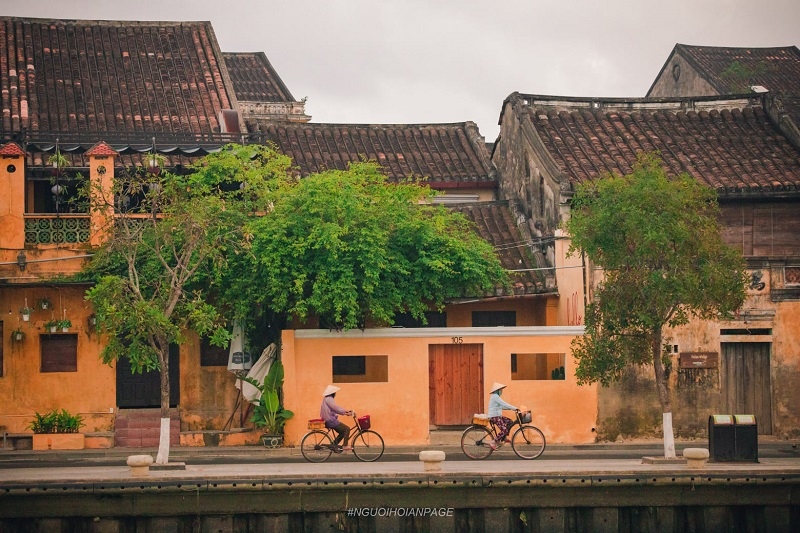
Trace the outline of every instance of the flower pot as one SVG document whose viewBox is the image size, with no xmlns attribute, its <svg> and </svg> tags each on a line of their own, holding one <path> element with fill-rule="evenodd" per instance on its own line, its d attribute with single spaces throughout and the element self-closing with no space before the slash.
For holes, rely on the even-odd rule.
<svg viewBox="0 0 800 533">
<path fill-rule="evenodd" d="M 66 333 L 69 332 L 69 328 L 67 327 L 62 327 L 62 332 Z"/>
<path fill-rule="evenodd" d="M 262 434 L 261 438 L 263 445 L 267 448 L 273 449 L 282 447 L 283 443 L 283 435 L 274 435 Z"/>
<path fill-rule="evenodd" d="M 24 337 L 24 334 L 21 332 L 17 332 L 14 337 L 16 341 L 22 341 Z"/>
<path fill-rule="evenodd" d="M 22 316 L 23 321 L 27 322 L 28 321 L 30 320 L 30 316 L 29 312 L 28 314 L 23 313 Z"/>
<path fill-rule="evenodd" d="M 55 433 L 51 434 L 33 434 L 32 450 L 69 450 L 84 449 L 85 445 L 85 435 L 81 433 Z"/>
<path fill-rule="evenodd" d="M 43 310 L 47 310 L 49 306 L 48 303 L 44 302 L 42 302 L 41 305 L 41 309 Z"/>
<path fill-rule="evenodd" d="M 56 333 L 57 329 L 57 327 L 55 326 L 51 326 L 49 329 L 51 333 Z"/>
</svg>

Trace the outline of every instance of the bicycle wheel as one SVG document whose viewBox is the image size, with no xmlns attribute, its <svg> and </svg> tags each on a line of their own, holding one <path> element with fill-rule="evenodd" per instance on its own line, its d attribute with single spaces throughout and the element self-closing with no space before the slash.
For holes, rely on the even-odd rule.
<svg viewBox="0 0 800 533">
<path fill-rule="evenodd" d="M 465 455 L 471 459 L 483 459 L 489 456 L 493 451 L 489 444 L 493 438 L 491 434 L 484 426 L 474 425 L 467 428 L 463 433 L 461 439 L 461 448 Z"/>
<path fill-rule="evenodd" d="M 371 462 L 380 458 L 384 452 L 384 442 L 382 438 L 377 432 L 370 430 L 366 430 L 359 433 L 353 438 L 352 443 L 353 451 L 355 455 L 360 461 Z"/>
<path fill-rule="evenodd" d="M 546 445 L 545 437 L 539 429 L 533 426 L 525 425 L 515 431 L 512 438 L 512 447 L 514 451 L 520 458 L 527 459 L 534 459 L 540 456 L 544 452 Z"/>
<path fill-rule="evenodd" d="M 304 458 L 311 462 L 318 463 L 326 461 L 332 453 L 332 442 L 327 432 L 315 430 L 306 434 L 301 441 L 301 452 Z"/>
</svg>

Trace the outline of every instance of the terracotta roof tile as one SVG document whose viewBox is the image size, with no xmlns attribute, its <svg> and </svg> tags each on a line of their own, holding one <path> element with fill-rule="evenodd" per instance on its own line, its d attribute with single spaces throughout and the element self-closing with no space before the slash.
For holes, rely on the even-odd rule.
<svg viewBox="0 0 800 533">
<path fill-rule="evenodd" d="M 120 154 L 106 143 L 102 141 L 86 151 L 86 156 L 116 156 Z"/>
<path fill-rule="evenodd" d="M 692 64 L 710 84 L 718 90 L 720 94 L 739 94 L 749 92 L 749 86 L 760 85 L 771 91 L 800 95 L 800 50 L 795 46 L 768 48 L 746 48 L 695 46 L 677 44 L 674 50 Z"/>
<path fill-rule="evenodd" d="M 219 131 L 218 116 L 220 110 L 230 108 L 233 96 L 224 82 L 226 76 L 212 27 L 209 22 L 147 22 L 58 20 L 0 17 L 0 84 L 4 89 L 0 98 L 2 110 L 2 131 L 52 131 L 179 132 L 206 133 Z"/>
<path fill-rule="evenodd" d="M 0 156 L 23 156 L 27 154 L 17 143 L 13 142 L 8 142 L 0 147 Z"/>
<path fill-rule="evenodd" d="M 257 53 L 222 53 L 231 78 L 237 99 L 241 101 L 268 102 L 293 102 L 294 98 L 277 73 L 263 52 Z"/>
<path fill-rule="evenodd" d="M 495 171 L 484 142 L 475 124 L 471 122 L 448 124 L 408 125 L 303 124 L 278 124 L 266 122 L 249 122 L 248 129 L 252 132 L 262 132 L 284 152 L 292 158 L 302 176 L 329 169 L 346 169 L 349 163 L 366 159 L 378 162 L 391 180 L 399 180 L 410 176 L 427 178 L 430 185 L 446 187 L 450 184 L 461 186 L 494 188 L 496 184 Z"/>
<path fill-rule="evenodd" d="M 485 202 L 451 205 L 451 209 L 464 214 L 475 224 L 476 232 L 485 240 L 494 246 L 503 267 L 509 270 L 517 270 L 534 269 L 544 265 L 544 261 L 532 252 L 532 243 L 525 239 L 516 225 L 510 209 L 506 200 L 496 202 Z M 534 294 L 548 292 L 544 271 L 529 270 L 524 272 L 514 272 L 512 280 L 512 290 L 514 295 Z"/>
<path fill-rule="evenodd" d="M 800 187 L 800 153 L 771 121 L 764 110 L 762 96 L 731 100 L 717 97 L 672 100 L 664 99 L 592 99 L 520 95 L 516 93 L 508 97 L 521 117 L 525 117 L 533 127 L 552 160 L 571 181 L 580 182 L 593 179 L 607 172 L 626 174 L 631 170 L 638 153 L 658 151 L 670 174 L 685 172 L 721 192 L 761 191 L 766 192 L 794 191 Z"/>
</svg>

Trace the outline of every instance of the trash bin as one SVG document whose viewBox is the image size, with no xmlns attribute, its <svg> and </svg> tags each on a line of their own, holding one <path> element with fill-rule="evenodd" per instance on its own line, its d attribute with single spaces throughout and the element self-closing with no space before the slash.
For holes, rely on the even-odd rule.
<svg viewBox="0 0 800 533">
<path fill-rule="evenodd" d="M 716 414 L 709 416 L 709 427 L 708 431 L 709 445 L 709 460 L 713 462 L 724 462 L 736 460 L 736 441 L 734 420 L 732 415 Z"/>
<path fill-rule="evenodd" d="M 753 415 L 740 415 L 734 415 L 735 440 L 736 460 L 746 462 L 758 462 L 758 434 L 756 417 Z"/>
</svg>

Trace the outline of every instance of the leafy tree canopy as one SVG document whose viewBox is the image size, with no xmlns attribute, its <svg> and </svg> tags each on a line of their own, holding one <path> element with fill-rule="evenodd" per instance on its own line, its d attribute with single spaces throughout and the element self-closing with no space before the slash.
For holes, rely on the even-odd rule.
<svg viewBox="0 0 800 533">
<path fill-rule="evenodd" d="M 605 385 L 616 379 L 628 364 L 653 363 L 660 367 L 662 327 L 686 324 L 692 316 L 709 319 L 727 316 L 742 305 L 745 295 L 745 263 L 740 253 L 724 243 L 720 235 L 719 210 L 714 192 L 685 173 L 670 179 L 657 156 L 641 156 L 629 176 L 612 175 L 579 186 L 573 199 L 571 217 L 566 226 L 572 238 L 570 253 L 581 251 L 596 265 L 602 268 L 604 277 L 586 311 L 586 334 L 573 343 L 574 354 L 578 361 L 577 376 L 580 383 L 599 381 Z"/>
<path fill-rule="evenodd" d="M 130 169 L 115 178 L 111 195 L 98 190 L 86 192 L 96 210 L 110 214 L 115 209 L 114 224 L 108 228 L 108 238 L 97 252 L 91 264 L 80 276 L 97 282 L 85 295 L 95 308 L 99 328 L 110 334 L 102 355 L 107 363 L 125 355 L 129 358 L 135 371 L 162 369 L 166 362 L 169 343 L 182 342 L 185 330 L 212 335 L 212 343 L 223 346 L 228 342 L 228 333 L 215 301 L 208 296 L 216 289 L 214 277 L 208 273 L 224 270 L 230 257 L 241 251 L 246 238 L 242 231 L 247 219 L 268 209 L 272 198 L 290 182 L 288 171 L 291 161 L 271 147 L 230 145 L 220 152 L 204 158 L 185 175 L 167 173 L 155 177 L 141 169 Z M 138 198 L 136 203 L 123 206 L 119 200 L 123 198 Z"/>
<path fill-rule="evenodd" d="M 345 171 L 334 170 L 307 177 L 276 195 L 272 209 L 267 215 L 250 221 L 245 231 L 252 236 L 250 254 L 238 256 L 239 264 L 231 271 L 228 280 L 232 295 L 241 302 L 259 302 L 263 306 L 304 319 L 313 314 L 324 318 L 328 327 L 339 329 L 363 328 L 368 321 L 390 325 L 396 312 L 409 312 L 419 319 L 432 305 L 441 307 L 447 298 L 483 294 L 508 278 L 490 244 L 475 234 L 468 219 L 441 206 L 424 203 L 432 194 L 430 188 L 411 182 L 390 185 L 375 163 L 356 163 Z"/>
</svg>

